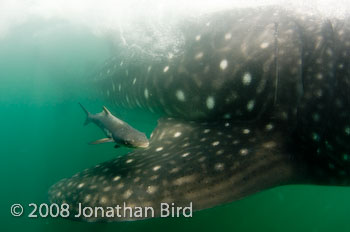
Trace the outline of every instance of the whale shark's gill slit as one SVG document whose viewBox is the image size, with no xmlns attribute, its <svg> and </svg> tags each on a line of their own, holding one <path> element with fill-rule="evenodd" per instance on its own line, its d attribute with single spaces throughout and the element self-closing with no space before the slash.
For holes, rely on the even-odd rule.
<svg viewBox="0 0 350 232">
<path fill-rule="evenodd" d="M 82 172 L 69 179 L 62 180 L 50 189 L 50 201 L 57 203 L 68 203 L 73 213 L 78 213 L 78 202 L 85 206 L 100 206 L 105 207 L 117 205 L 121 205 L 125 202 L 127 206 L 150 206 L 154 208 L 156 217 L 160 215 L 160 202 L 174 203 L 178 206 L 187 206 L 192 201 L 194 210 L 199 210 L 235 200 L 264 189 L 278 185 L 297 182 L 299 176 L 303 175 L 304 171 L 302 163 L 296 159 L 294 154 L 290 153 L 285 136 L 281 136 L 280 131 L 276 127 L 266 132 L 265 126 L 260 127 L 249 123 L 237 123 L 233 128 L 228 121 L 203 124 L 172 119 L 160 119 L 151 139 L 149 148 L 142 150 L 137 150 L 126 155 L 106 162 Z M 112 221 L 141 219 L 126 215 L 109 218 L 98 215 L 97 218 L 74 218 L 82 220 Z M 291 155 L 295 159 L 290 159 Z"/>
<path fill-rule="evenodd" d="M 279 75 L 279 71 L 278 54 L 279 49 L 278 46 L 278 24 L 279 23 L 275 22 L 274 27 L 274 54 L 275 72 L 275 85 L 274 102 L 274 106 L 277 102 L 278 93 Z"/>
</svg>

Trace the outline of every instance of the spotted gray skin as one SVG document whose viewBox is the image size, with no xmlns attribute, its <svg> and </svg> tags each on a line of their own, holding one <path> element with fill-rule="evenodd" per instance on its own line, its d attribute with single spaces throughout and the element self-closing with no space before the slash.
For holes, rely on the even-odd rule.
<svg viewBox="0 0 350 232">
<path fill-rule="evenodd" d="M 265 189 L 286 184 L 304 184 L 349 185 L 350 157 L 350 107 L 349 89 L 350 85 L 350 25 L 347 20 L 326 19 L 320 15 L 304 15 L 275 8 L 233 10 L 211 14 L 190 22 L 186 22 L 178 28 L 184 37 L 183 51 L 161 58 L 153 58 L 128 50 L 106 62 L 105 66 L 95 78 L 95 83 L 101 96 L 122 107 L 137 107 L 164 114 L 150 140 L 148 149 L 136 151 L 81 172 L 71 178 L 62 180 L 50 189 L 50 202 L 68 203 L 74 211 L 78 202 L 88 206 L 106 206 L 126 203 L 130 206 L 152 206 L 156 209 L 160 202 L 173 202 L 182 207 L 193 201 L 194 211 L 233 201 Z M 83 220 L 111 221 L 140 219 L 131 217 L 99 218 L 79 218 Z"/>
<path fill-rule="evenodd" d="M 112 115 L 110 111 L 105 107 L 103 107 L 103 111 L 97 114 L 93 114 L 89 113 L 83 105 L 79 103 L 82 108 L 87 116 L 84 126 L 91 122 L 95 124 L 103 130 L 107 137 L 90 143 L 91 144 L 97 144 L 109 142 L 114 142 L 118 144 L 115 147 L 123 146 L 135 148 L 145 148 L 149 146 L 149 142 L 145 134 L 136 130 L 125 122 L 119 119 Z"/>
</svg>

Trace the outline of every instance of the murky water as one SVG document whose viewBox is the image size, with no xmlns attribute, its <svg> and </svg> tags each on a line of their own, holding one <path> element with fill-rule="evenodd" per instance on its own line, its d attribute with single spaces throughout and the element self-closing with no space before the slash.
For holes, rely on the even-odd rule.
<svg viewBox="0 0 350 232">
<path fill-rule="evenodd" d="M 97 224 L 50 218 L 27 218 L 31 208 L 28 203 L 48 203 L 47 194 L 48 188 L 60 179 L 71 176 L 77 172 L 130 151 L 126 148 L 114 149 L 112 144 L 90 146 L 86 143 L 102 136 L 102 132 L 94 126 L 82 127 L 85 117 L 77 103 L 82 102 L 93 112 L 99 112 L 102 105 L 107 104 L 95 98 L 86 86 L 86 79 L 113 54 L 110 42 L 103 37 L 98 37 L 86 28 L 59 21 L 32 21 L 16 27 L 11 34 L 0 39 L 0 147 L 1 151 L 0 174 L 1 185 L 0 200 L 0 215 L 3 231 L 61 231 L 65 230 L 76 231 L 165 231 L 248 231 L 349 231 L 350 199 L 350 187 L 290 186 L 280 187 L 259 193 L 239 201 L 194 213 L 192 218 L 161 218 L 132 222 Z M 114 113 L 149 136 L 156 125 L 158 117 L 144 111 L 119 109 L 113 108 Z M 10 214 L 10 206 L 18 202 L 24 206 L 24 215 L 16 218 Z"/>
</svg>

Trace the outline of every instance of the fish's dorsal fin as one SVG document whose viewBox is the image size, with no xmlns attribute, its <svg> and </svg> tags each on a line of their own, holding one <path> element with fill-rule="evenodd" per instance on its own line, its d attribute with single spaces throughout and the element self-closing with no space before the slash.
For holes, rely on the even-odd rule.
<svg viewBox="0 0 350 232">
<path fill-rule="evenodd" d="M 112 113 L 104 106 L 103 107 L 103 113 L 104 111 L 106 115 L 107 113 L 107 115 Z"/>
</svg>

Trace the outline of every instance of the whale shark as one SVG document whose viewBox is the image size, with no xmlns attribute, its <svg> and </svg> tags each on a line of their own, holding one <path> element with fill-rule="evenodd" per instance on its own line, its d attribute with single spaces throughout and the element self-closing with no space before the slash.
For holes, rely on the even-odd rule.
<svg viewBox="0 0 350 232">
<path fill-rule="evenodd" d="M 51 203 L 67 204 L 73 213 L 79 210 L 78 203 L 86 207 L 105 207 L 119 205 L 126 207 L 154 207 L 154 217 L 161 216 L 160 204 L 166 203 L 185 208 L 191 203 L 194 210 L 201 210 L 237 200 L 270 188 L 290 184 L 349 185 L 350 161 L 350 59 L 350 21 L 345 19 L 326 18 L 316 13 L 310 14 L 273 7 L 236 9 L 216 12 L 183 22 L 177 29 L 183 41 L 181 52 L 154 57 L 130 48 L 109 59 L 93 79 L 93 85 L 99 97 L 118 107 L 139 108 L 161 115 L 151 136 L 148 148 L 133 151 L 80 172 L 53 185 L 48 192 Z M 130 214 L 107 217 L 99 211 L 94 217 L 82 216 L 74 220 L 91 221 L 120 221 L 144 219 L 151 216 Z"/>
<path fill-rule="evenodd" d="M 86 114 L 87 117 L 84 126 L 92 122 L 102 129 L 106 133 L 107 138 L 100 139 L 90 143 L 91 144 L 98 144 L 112 142 L 116 142 L 115 148 L 119 148 L 121 146 L 136 148 L 143 148 L 148 147 L 149 143 L 148 139 L 144 133 L 138 131 L 125 122 L 121 120 L 116 117 L 104 106 L 102 112 L 97 114 L 91 114 L 83 105 L 79 103 L 81 107 Z"/>
</svg>

